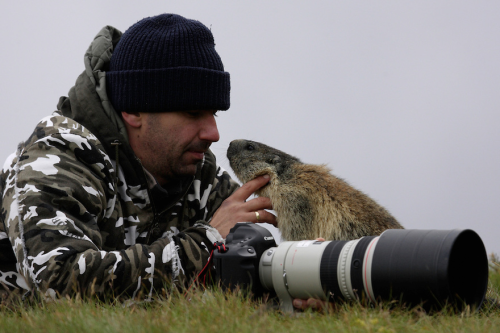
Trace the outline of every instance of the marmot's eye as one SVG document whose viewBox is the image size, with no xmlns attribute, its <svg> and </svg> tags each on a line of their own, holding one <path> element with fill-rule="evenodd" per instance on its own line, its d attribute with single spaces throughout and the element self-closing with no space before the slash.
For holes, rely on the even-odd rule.
<svg viewBox="0 0 500 333">
<path fill-rule="evenodd" d="M 254 150 L 255 150 L 255 148 L 252 144 L 248 144 L 246 147 L 246 149 L 251 151 Z"/>
</svg>

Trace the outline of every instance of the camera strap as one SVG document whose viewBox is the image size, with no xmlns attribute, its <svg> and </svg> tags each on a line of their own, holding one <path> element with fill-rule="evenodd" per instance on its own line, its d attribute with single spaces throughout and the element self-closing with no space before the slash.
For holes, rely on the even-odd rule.
<svg viewBox="0 0 500 333">
<path fill-rule="evenodd" d="M 224 253 L 228 250 L 223 242 L 214 242 L 213 247 L 214 245 L 214 247 L 210 253 L 209 257 L 206 264 L 196 277 L 191 285 L 186 291 L 185 296 L 191 288 L 196 282 L 200 282 L 202 276 L 203 278 L 202 284 L 205 286 L 207 281 L 207 275 L 209 275 L 210 276 L 209 281 L 211 277 L 211 276 L 209 268 L 211 263 L 213 262 L 213 254 L 216 249 L 219 253 Z"/>
</svg>

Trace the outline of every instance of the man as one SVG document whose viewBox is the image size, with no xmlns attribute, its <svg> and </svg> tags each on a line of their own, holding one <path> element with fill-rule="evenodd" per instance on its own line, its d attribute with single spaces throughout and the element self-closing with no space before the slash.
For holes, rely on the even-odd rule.
<svg viewBox="0 0 500 333">
<path fill-rule="evenodd" d="M 240 188 L 216 162 L 208 147 L 219 139 L 215 116 L 218 110 L 228 110 L 230 88 L 229 73 L 225 72 L 211 33 L 202 23 L 171 14 L 142 19 L 123 34 L 113 27 L 107 26 L 98 33 L 85 55 L 85 68 L 67 97 L 60 98 L 56 112 L 40 121 L 32 134 L 5 163 L 1 176 L 2 202 L 0 232 L 0 280 L 6 290 L 36 290 L 49 297 L 77 293 L 87 294 L 111 292 L 133 298 L 142 290 L 150 296 L 167 284 L 182 285 L 201 272 L 215 243 L 223 240 L 234 225 L 241 221 L 277 223 L 275 217 L 264 209 L 273 208 L 268 198 L 257 198 L 246 201 L 253 192 L 268 182 L 268 176 L 260 177 L 245 184 Z M 297 307 L 321 306 L 322 302 L 294 300 Z"/>
<path fill-rule="evenodd" d="M 245 202 L 249 195 L 269 181 L 262 176 L 240 188 L 216 162 L 208 147 L 220 138 L 214 118 L 217 111 L 229 109 L 229 73 L 225 72 L 220 58 L 215 50 L 212 34 L 203 24 L 177 15 L 166 14 L 140 20 L 123 34 L 109 25 L 100 31 L 85 54 L 85 69 L 67 96 L 60 99 L 57 112 L 41 120 L 28 140 L 19 145 L 17 153 L 9 156 L 2 173 L 2 214 L 0 278 L 5 288 L 35 290 L 52 297 L 78 292 L 103 294 L 106 290 L 134 297 L 142 289 L 150 295 L 167 284 L 182 284 L 197 275 L 206 263 L 215 242 L 222 241 L 234 224 L 243 221 L 276 223 L 274 216 L 263 209 L 272 208 L 268 199 L 260 198 Z"/>
</svg>

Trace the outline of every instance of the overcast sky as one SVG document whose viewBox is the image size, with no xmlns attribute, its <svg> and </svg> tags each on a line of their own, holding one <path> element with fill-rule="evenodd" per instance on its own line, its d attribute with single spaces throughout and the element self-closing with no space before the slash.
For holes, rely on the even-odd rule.
<svg viewBox="0 0 500 333">
<path fill-rule="evenodd" d="M 95 35 L 104 25 L 111 25 L 123 31 L 142 18 L 163 13 L 175 13 L 200 21 L 211 28 L 226 70 L 231 74 L 231 109 L 217 117 L 222 140 L 212 146 L 221 164 L 230 169 L 224 154 L 230 141 L 239 138 L 260 141 L 298 157 L 306 163 L 328 165 L 335 174 L 369 195 L 390 211 L 408 229 L 439 229 L 472 228 L 482 237 L 488 252 L 500 253 L 500 115 L 500 1 L 257 1 L 93 1 L 3 1 L 0 12 L 1 50 L 0 112 L 2 116 L 0 136 L 0 157 L 2 161 L 15 150 L 17 143 L 29 136 L 37 122 L 55 109 L 59 97 L 67 93 L 83 69 L 83 55 Z"/>
</svg>

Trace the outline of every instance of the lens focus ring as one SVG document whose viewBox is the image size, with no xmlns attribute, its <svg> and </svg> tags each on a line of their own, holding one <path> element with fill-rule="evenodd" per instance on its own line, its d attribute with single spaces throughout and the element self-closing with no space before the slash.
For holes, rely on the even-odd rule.
<svg viewBox="0 0 500 333">
<path fill-rule="evenodd" d="M 345 299 L 349 300 L 353 300 L 355 298 L 354 293 L 352 289 L 351 274 L 351 262 L 354 250 L 359 239 L 350 241 L 346 244 L 342 250 L 340 255 L 340 259 L 338 265 L 338 281 L 341 292 Z"/>
</svg>

